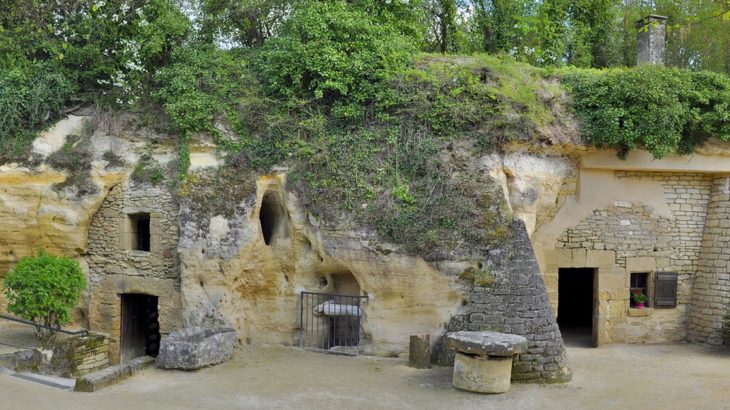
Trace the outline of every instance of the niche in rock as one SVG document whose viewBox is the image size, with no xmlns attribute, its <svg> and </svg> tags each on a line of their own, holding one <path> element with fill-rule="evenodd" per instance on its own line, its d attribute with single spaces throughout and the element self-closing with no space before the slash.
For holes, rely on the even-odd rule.
<svg viewBox="0 0 730 410">
<path fill-rule="evenodd" d="M 259 219 L 263 238 L 267 246 L 271 245 L 280 237 L 286 235 L 286 213 L 280 195 L 273 191 L 269 191 L 264 194 L 259 212 Z"/>
</svg>

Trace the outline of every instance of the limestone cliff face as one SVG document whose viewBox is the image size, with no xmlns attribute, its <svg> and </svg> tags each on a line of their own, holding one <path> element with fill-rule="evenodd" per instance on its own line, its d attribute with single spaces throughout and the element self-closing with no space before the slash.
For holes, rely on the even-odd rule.
<svg viewBox="0 0 730 410">
<path fill-rule="evenodd" d="M 70 115 L 42 134 L 33 142 L 32 159 L 25 164 L 12 163 L 0 165 L 0 279 L 9 271 L 19 258 L 33 254 L 38 249 L 78 258 L 83 268 L 88 272 L 88 267 L 84 257 L 87 253 L 90 222 L 113 187 L 128 181 L 139 158 L 147 152 L 163 164 L 174 156 L 174 145 L 161 143 L 151 147 L 146 139 L 142 138 L 133 131 L 110 131 L 108 127 L 96 126 L 87 140 L 78 140 L 66 147 L 73 151 L 84 151 L 77 164 L 80 172 L 87 173 L 89 187 L 82 193 L 74 183 L 67 183 L 77 170 L 55 169 L 49 164 L 53 155 L 63 150 L 65 145 L 70 141 L 69 136 L 80 136 L 89 132 L 90 117 Z M 200 143 L 194 146 L 191 155 L 194 160 L 191 168 L 217 163 L 208 145 Z M 82 301 L 83 308 L 74 315 L 80 325 L 87 325 L 83 312 L 89 296 L 85 294 Z M 0 293 L 0 311 L 5 311 L 5 304 Z M 109 152 L 117 158 L 117 163 L 110 163 Z"/>
<path fill-rule="evenodd" d="M 365 348 L 377 354 L 398 354 L 405 351 L 409 334 L 429 332 L 438 334 L 462 299 L 455 277 L 445 275 L 421 259 L 393 253 L 357 238 L 354 232 L 330 232 L 321 230 L 298 204 L 295 196 L 285 191 L 285 174 L 262 176 L 257 182 L 255 193 L 241 203 L 233 216 L 214 215 L 201 219 L 190 218 L 189 209 L 181 209 L 181 238 L 178 250 L 181 263 L 182 293 L 186 325 L 199 325 L 221 322 L 236 328 L 240 339 L 245 342 L 295 344 L 299 338 L 300 292 L 342 293 L 367 295 L 369 300 L 364 307 Z"/>
<path fill-rule="evenodd" d="M 17 164 L 6 164 L 0 167 L 0 278 L 15 264 L 19 258 L 33 254 L 37 249 L 44 249 L 52 253 L 78 257 L 86 252 L 89 225 L 92 217 L 113 185 L 126 178 L 129 172 L 121 169 L 110 172 L 104 170 L 105 162 L 99 161 L 94 163 L 91 172 L 92 181 L 97 188 L 96 193 L 80 196 L 72 189 L 57 189 L 58 184 L 63 183 L 67 177 L 67 172 L 55 170 L 46 165 L 28 166 Z M 82 117 L 72 117 L 61 122 L 38 138 L 34 145 L 34 152 L 42 157 L 46 157 L 60 148 L 67 134 L 79 134 L 83 125 Z M 0 310 L 4 310 L 4 303 L 0 294 Z"/>
</svg>

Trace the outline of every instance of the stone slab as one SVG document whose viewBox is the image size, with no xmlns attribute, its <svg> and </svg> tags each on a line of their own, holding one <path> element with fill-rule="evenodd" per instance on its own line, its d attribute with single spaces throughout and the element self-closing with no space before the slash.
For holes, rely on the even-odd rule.
<svg viewBox="0 0 730 410">
<path fill-rule="evenodd" d="M 511 356 L 515 354 L 523 353 L 527 350 L 528 342 L 525 337 L 511 334 L 492 332 L 467 331 L 451 332 L 447 336 L 447 344 L 458 352 L 475 355 L 486 356 Z"/>
<path fill-rule="evenodd" d="M 157 360 L 157 366 L 164 369 L 194 370 L 228 361 L 232 356 L 236 341 L 236 334 L 233 328 L 211 328 L 193 327 L 172 332 L 169 336 L 162 340 Z"/>
<path fill-rule="evenodd" d="M 131 376 L 143 369 L 151 366 L 154 362 L 155 358 L 148 356 L 141 356 L 122 364 L 106 368 L 106 369 L 88 374 L 77 379 L 74 390 L 84 392 L 93 392 L 110 385 L 114 384 Z"/>
<path fill-rule="evenodd" d="M 25 372 L 11 373 L 12 376 L 37 383 L 52 387 L 58 388 L 66 390 L 70 390 L 74 388 L 75 380 L 73 379 L 54 376 L 37 374 L 33 373 Z"/>
</svg>

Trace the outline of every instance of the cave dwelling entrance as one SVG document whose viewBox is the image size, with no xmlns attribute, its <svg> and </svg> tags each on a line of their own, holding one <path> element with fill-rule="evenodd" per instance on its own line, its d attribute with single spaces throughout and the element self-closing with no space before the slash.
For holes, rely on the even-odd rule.
<svg viewBox="0 0 730 410">
<path fill-rule="evenodd" d="M 313 292 L 300 292 L 300 324 L 299 347 L 309 350 L 348 355 L 358 355 L 360 351 L 360 344 L 362 336 L 363 306 L 367 300 L 367 296 L 362 296 L 360 287 L 357 281 L 350 272 L 327 275 L 320 278 L 320 285 L 321 291 Z"/>
<path fill-rule="evenodd" d="M 596 338 L 597 334 L 598 300 L 597 284 L 598 285 L 597 269 L 589 268 L 560 268 L 558 274 L 558 307 L 557 322 L 566 344 L 577 346 L 598 346 Z"/>
<path fill-rule="evenodd" d="M 121 362 L 124 363 L 137 357 L 146 355 L 156 357 L 159 351 L 160 335 L 158 317 L 158 296 L 130 293 L 121 295 Z"/>
</svg>

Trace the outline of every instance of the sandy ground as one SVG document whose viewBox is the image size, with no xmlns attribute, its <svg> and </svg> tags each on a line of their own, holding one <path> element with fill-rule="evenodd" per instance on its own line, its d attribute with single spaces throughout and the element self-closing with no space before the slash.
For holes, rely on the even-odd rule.
<svg viewBox="0 0 730 410">
<path fill-rule="evenodd" d="M 562 385 L 513 384 L 511 391 L 500 395 L 479 395 L 456 390 L 450 384 L 451 368 L 417 370 L 406 367 L 404 360 L 367 357 L 354 358 L 303 351 L 282 347 L 242 348 L 233 360 L 219 366 L 195 372 L 167 371 L 148 369 L 133 378 L 95 393 L 77 393 L 53 388 L 0 374 L 0 409 L 246 409 L 250 408 L 389 409 L 615 409 L 730 409 L 730 349 L 688 345 L 611 345 L 595 349 L 578 347 L 567 348 L 574 377 L 572 382 Z"/>
</svg>

